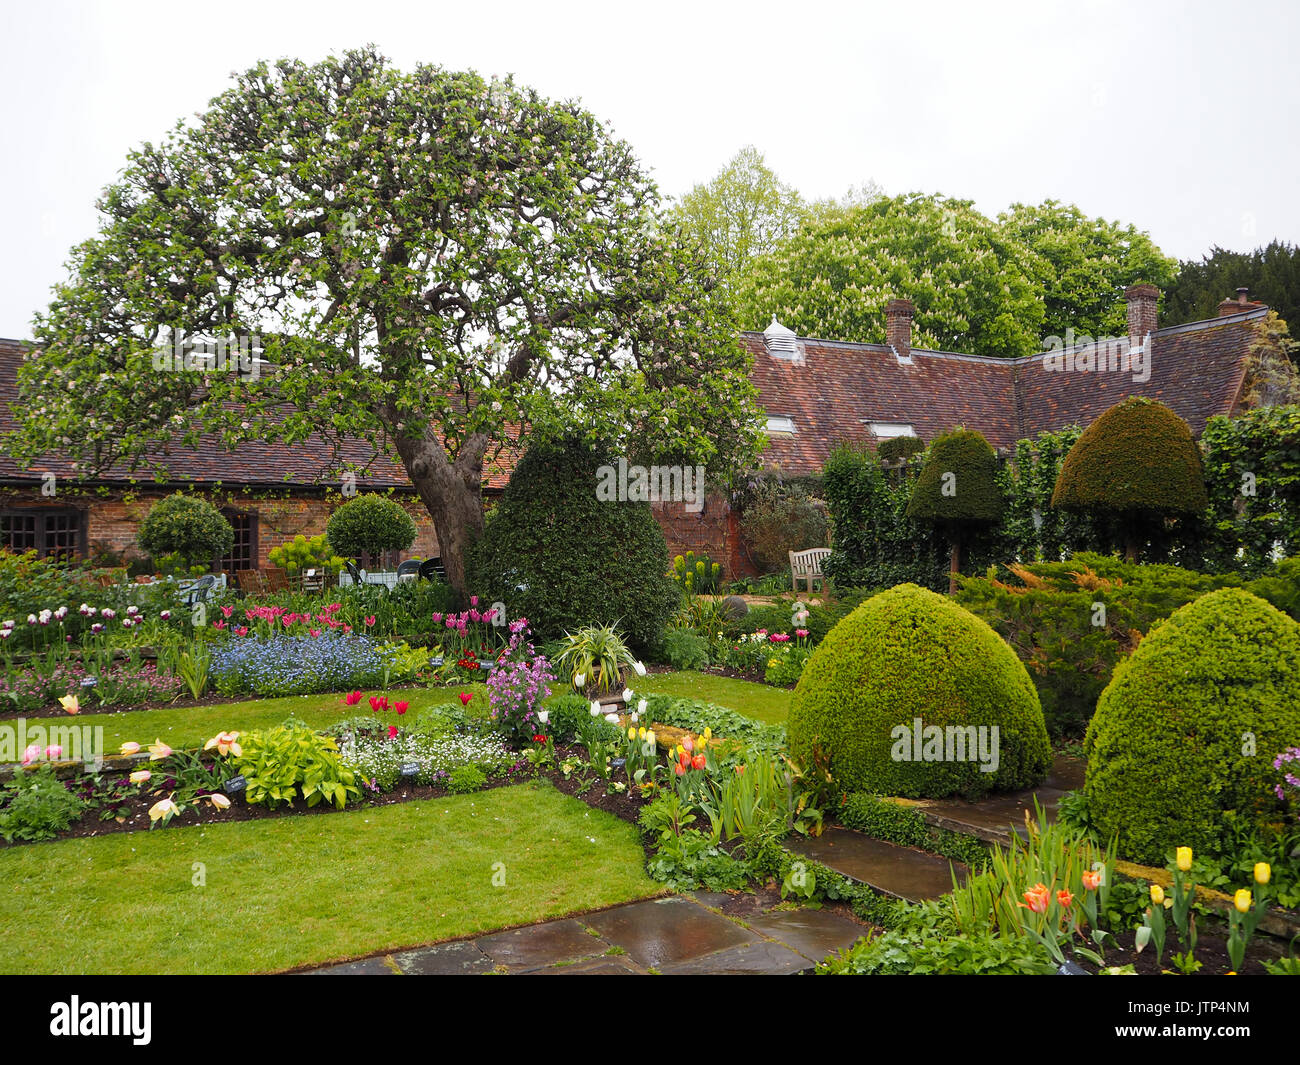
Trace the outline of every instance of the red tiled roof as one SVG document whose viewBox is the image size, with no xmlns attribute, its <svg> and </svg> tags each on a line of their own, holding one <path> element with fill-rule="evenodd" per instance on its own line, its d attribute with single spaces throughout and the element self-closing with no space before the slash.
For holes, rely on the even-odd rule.
<svg viewBox="0 0 1300 1065">
<path fill-rule="evenodd" d="M 754 357 L 753 379 L 767 415 L 793 418 L 795 433 L 771 433 L 764 463 L 794 475 L 817 472 L 837 442 L 867 440 L 869 422 L 907 423 L 925 442 L 958 425 L 981 431 L 996 448 L 1010 448 L 1020 439 L 1073 424 L 1086 426 L 1109 407 L 1133 394 L 1166 402 L 1199 436 L 1209 417 L 1235 411 L 1257 322 L 1268 310 L 1259 305 L 1240 314 L 1156 331 L 1152 336 L 1149 380 L 1135 381 L 1133 372 L 1051 370 L 1042 354 L 1014 360 L 913 349 L 909 366 L 887 346 L 800 338 L 798 362 L 769 356 L 762 333 L 745 332 L 741 339 Z"/>
<path fill-rule="evenodd" d="M 1073 424 L 1086 426 L 1106 409 L 1132 394 L 1165 401 L 1199 435 L 1211 415 L 1232 413 L 1238 401 L 1256 323 L 1268 309 L 1254 304 L 1251 309 L 1226 317 L 1159 330 L 1152 336 L 1149 380 L 1140 383 L 1126 372 L 1066 372 L 1050 370 L 1043 355 L 1005 359 L 914 349 L 907 365 L 888 346 L 800 338 L 798 363 L 769 356 L 762 333 L 746 332 L 740 338 L 755 359 L 752 377 L 767 415 L 793 418 L 794 434 L 772 433 L 762 462 L 792 475 L 819 472 L 836 443 L 868 439 L 868 422 L 907 423 L 925 442 L 958 425 L 980 430 L 996 448 L 1011 448 L 1018 439 Z M 173 446 L 164 459 L 174 480 L 200 483 L 317 485 L 338 480 L 330 445 L 317 437 L 295 447 L 257 442 L 241 445 L 237 452 L 224 451 L 213 437 L 197 449 Z M 372 466 L 363 487 L 412 487 L 401 465 L 356 439 L 342 446 L 343 463 Z M 24 346 L 18 342 L 0 339 L 0 434 L 14 428 L 10 407 L 16 398 L 15 376 Z M 42 472 L 73 475 L 70 459 L 52 454 L 25 471 L 8 455 L 0 455 L 0 479 L 34 479 Z M 485 485 L 494 491 L 504 488 L 518 455 L 506 450 L 495 462 L 485 464 Z M 108 482 L 126 480 L 123 473 L 101 478 Z"/>
<path fill-rule="evenodd" d="M 319 436 L 292 446 L 260 441 L 246 442 L 233 451 L 224 449 L 216 436 L 205 436 L 197 449 L 176 444 L 153 455 L 166 466 L 171 482 L 276 485 L 303 487 L 337 483 L 343 470 L 358 469 L 358 484 L 363 488 L 413 488 L 401 463 L 383 454 L 376 456 L 374 448 L 361 439 L 345 439 L 336 458 L 332 444 Z M 17 422 L 12 409 L 17 400 L 16 376 L 25 346 L 19 341 L 0 339 L 0 435 L 13 431 Z M 27 468 L 20 466 L 10 454 L 0 452 L 0 480 L 32 480 L 47 472 L 72 478 L 76 476 L 71 457 L 56 453 L 47 454 Z M 513 464 L 512 456 L 505 452 L 496 463 L 485 463 L 485 485 L 490 489 L 504 488 Z M 127 470 L 114 470 L 97 479 L 102 482 L 121 483 L 133 478 Z M 152 473 L 145 471 L 133 475 L 139 480 L 152 480 Z"/>
</svg>

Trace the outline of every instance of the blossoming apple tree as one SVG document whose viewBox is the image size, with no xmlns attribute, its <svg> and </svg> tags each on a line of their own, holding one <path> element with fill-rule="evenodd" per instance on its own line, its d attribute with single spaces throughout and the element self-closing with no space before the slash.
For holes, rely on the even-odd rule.
<svg viewBox="0 0 1300 1065">
<path fill-rule="evenodd" d="M 310 64 L 286 60 L 249 69 L 192 121 L 132 153 L 121 177 L 102 196 L 100 231 L 73 251 L 69 278 L 35 322 L 36 349 L 19 375 L 23 415 L 15 446 L 28 461 L 53 448 L 72 454 L 86 477 L 112 469 L 166 472 L 168 442 L 195 446 L 212 437 L 229 449 L 254 438 L 300 447 L 314 438 L 327 442 L 324 469 L 337 476 L 343 441 L 365 440 L 376 456 L 397 455 L 433 520 L 451 584 L 465 591 L 465 550 L 483 524 L 481 493 L 485 462 L 536 437 L 575 432 L 647 458 L 704 464 L 715 477 L 753 462 L 758 438 L 745 356 L 701 258 L 661 220 L 657 191 L 626 145 L 575 103 L 554 103 L 517 84 L 424 66 L 403 74 L 369 48 Z M 177 336 L 260 338 L 259 373 L 232 372 L 215 359 L 158 370 L 157 350 Z"/>
</svg>

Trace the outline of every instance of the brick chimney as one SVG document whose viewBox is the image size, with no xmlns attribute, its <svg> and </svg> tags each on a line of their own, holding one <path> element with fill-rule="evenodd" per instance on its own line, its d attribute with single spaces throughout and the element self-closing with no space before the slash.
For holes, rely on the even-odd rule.
<svg viewBox="0 0 1300 1065">
<path fill-rule="evenodd" d="M 912 326 L 915 305 L 909 300 L 900 298 L 890 299 L 886 306 L 886 342 L 894 348 L 899 358 L 910 359 Z"/>
<path fill-rule="evenodd" d="M 1131 344 L 1141 345 L 1146 337 L 1157 330 L 1157 306 L 1160 295 L 1159 289 L 1151 284 L 1143 283 L 1128 287 L 1124 294 L 1127 305 L 1127 323 Z"/>
<path fill-rule="evenodd" d="M 1239 313 L 1254 307 L 1258 305 L 1248 298 L 1248 287 L 1242 286 L 1237 288 L 1237 294 L 1236 299 L 1226 299 L 1218 305 L 1218 317 Z"/>
</svg>

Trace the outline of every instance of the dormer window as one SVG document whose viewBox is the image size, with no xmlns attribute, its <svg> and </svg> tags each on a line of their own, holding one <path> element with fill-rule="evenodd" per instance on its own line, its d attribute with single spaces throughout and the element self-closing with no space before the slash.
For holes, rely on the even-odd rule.
<svg viewBox="0 0 1300 1065">
<path fill-rule="evenodd" d="M 803 361 L 802 351 L 796 334 L 778 321 L 774 314 L 771 323 L 763 333 L 766 350 L 771 357 L 798 364 Z"/>
<path fill-rule="evenodd" d="M 910 423 L 867 422 L 867 424 L 871 432 L 877 439 L 882 440 L 900 437 L 914 437 L 918 435 Z"/>
<path fill-rule="evenodd" d="M 796 432 L 793 418 L 787 416 L 767 416 L 765 428 L 768 434 L 781 434 L 792 435 Z"/>
</svg>

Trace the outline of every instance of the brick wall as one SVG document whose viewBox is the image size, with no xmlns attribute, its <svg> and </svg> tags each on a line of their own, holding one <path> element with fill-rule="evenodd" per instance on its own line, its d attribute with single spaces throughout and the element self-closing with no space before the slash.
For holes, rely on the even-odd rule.
<svg viewBox="0 0 1300 1065">
<path fill-rule="evenodd" d="M 699 555 L 707 554 L 711 560 L 722 565 L 724 576 L 729 579 L 757 573 L 754 565 L 744 551 L 738 525 L 738 518 L 724 497 L 713 495 L 706 497 L 703 509 L 698 512 L 688 512 L 684 503 L 652 503 L 651 508 L 665 535 L 670 559 L 689 550 Z"/>
<path fill-rule="evenodd" d="M 155 503 L 170 492 L 136 492 L 124 499 L 120 492 L 106 498 L 45 499 L 34 488 L 31 492 L 9 489 L 0 501 L 3 507 L 74 507 L 85 514 L 86 527 L 83 542 L 89 554 L 111 552 L 130 556 L 142 554 L 136 540 L 141 522 Z M 325 532 L 328 519 L 337 502 L 306 495 L 272 499 L 256 498 L 252 495 L 195 493 L 222 509 L 257 515 L 258 566 L 269 566 L 269 551 L 301 534 L 309 537 Z M 411 548 L 400 557 L 424 558 L 439 554 L 437 538 L 431 519 L 422 504 L 412 499 L 403 500 L 416 525 L 417 537 Z"/>
</svg>

